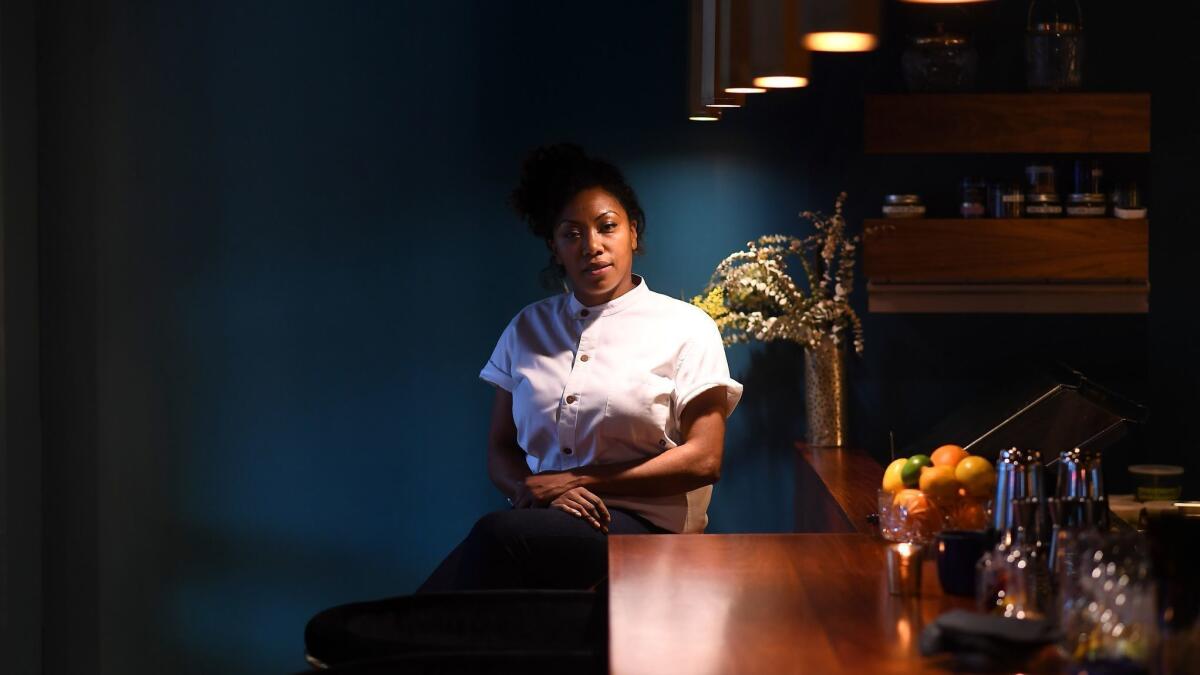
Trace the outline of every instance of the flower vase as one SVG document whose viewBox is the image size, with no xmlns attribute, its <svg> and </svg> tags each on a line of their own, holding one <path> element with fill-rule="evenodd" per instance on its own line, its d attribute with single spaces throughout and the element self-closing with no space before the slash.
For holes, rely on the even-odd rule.
<svg viewBox="0 0 1200 675">
<path fill-rule="evenodd" d="M 840 447 L 846 445 L 847 421 L 847 397 L 845 363 L 845 351 L 841 343 L 835 343 L 826 336 L 817 346 L 805 349 L 805 391 L 808 445 L 812 447 Z"/>
</svg>

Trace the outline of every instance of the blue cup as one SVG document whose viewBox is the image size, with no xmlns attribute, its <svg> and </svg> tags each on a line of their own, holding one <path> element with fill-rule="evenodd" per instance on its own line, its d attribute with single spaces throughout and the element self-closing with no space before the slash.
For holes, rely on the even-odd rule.
<svg viewBox="0 0 1200 675">
<path fill-rule="evenodd" d="M 959 596 L 974 596 L 976 589 L 976 564 L 985 551 L 990 548 L 990 539 L 987 531 L 967 530 L 944 530 L 935 537 L 935 547 L 938 577 L 944 593 Z"/>
</svg>

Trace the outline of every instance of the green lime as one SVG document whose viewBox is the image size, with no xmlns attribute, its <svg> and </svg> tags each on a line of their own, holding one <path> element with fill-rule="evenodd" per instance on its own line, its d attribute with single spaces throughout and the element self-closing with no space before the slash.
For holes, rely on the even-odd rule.
<svg viewBox="0 0 1200 675">
<path fill-rule="evenodd" d="M 909 458 L 901 470 L 901 478 L 905 486 L 910 488 L 914 488 L 918 487 L 922 468 L 934 465 L 929 455 L 919 454 Z"/>
</svg>

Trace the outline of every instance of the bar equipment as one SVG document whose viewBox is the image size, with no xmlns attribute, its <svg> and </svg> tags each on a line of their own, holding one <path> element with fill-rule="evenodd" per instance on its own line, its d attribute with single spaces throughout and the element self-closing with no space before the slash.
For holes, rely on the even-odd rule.
<svg viewBox="0 0 1200 675">
<path fill-rule="evenodd" d="M 922 559 L 925 547 L 920 544 L 906 542 L 888 545 L 886 554 L 888 586 L 889 594 L 898 595 L 919 595 L 921 587 Z"/>
<path fill-rule="evenodd" d="M 996 463 L 997 483 L 994 501 L 993 528 L 999 532 L 1005 532 L 1012 529 L 1018 525 L 1013 509 L 1013 500 L 1023 498 L 1043 498 L 1041 453 L 1036 450 L 1023 450 L 1016 447 L 1001 451 Z"/>
</svg>

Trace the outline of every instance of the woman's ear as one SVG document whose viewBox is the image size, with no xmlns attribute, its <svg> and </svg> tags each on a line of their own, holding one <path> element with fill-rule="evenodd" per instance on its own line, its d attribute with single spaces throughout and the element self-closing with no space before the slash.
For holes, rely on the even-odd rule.
<svg viewBox="0 0 1200 675">
<path fill-rule="evenodd" d="M 632 250 L 636 253 L 639 249 L 639 242 L 637 226 L 637 221 L 630 221 L 630 227 L 633 244 Z"/>
</svg>

